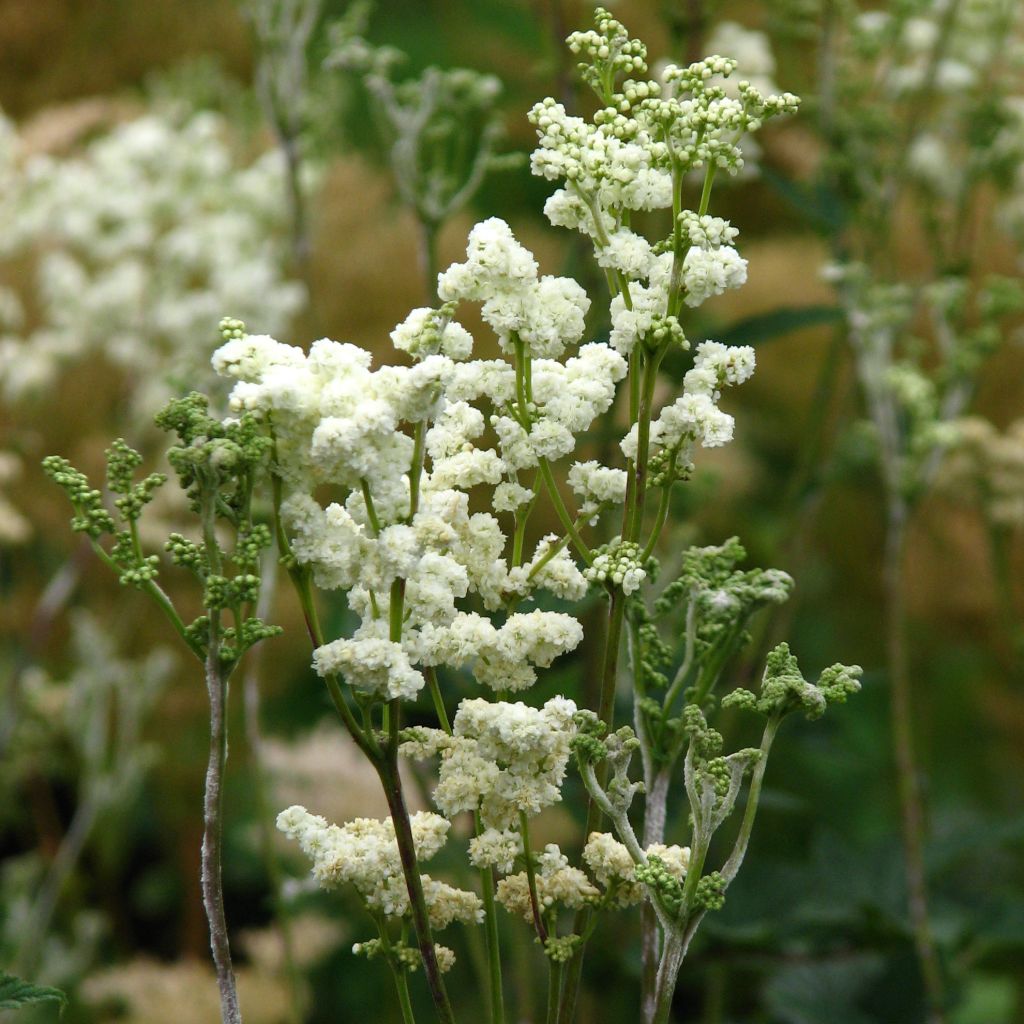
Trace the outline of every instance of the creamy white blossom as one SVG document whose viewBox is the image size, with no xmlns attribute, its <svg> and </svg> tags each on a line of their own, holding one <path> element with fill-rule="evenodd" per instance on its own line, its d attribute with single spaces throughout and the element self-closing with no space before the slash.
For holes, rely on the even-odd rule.
<svg viewBox="0 0 1024 1024">
<path fill-rule="evenodd" d="M 416 729 L 402 749 L 409 756 L 429 756 L 437 750 L 441 755 L 439 782 L 433 796 L 438 807 L 448 816 L 467 810 L 479 810 L 482 823 L 489 829 L 501 831 L 517 828 L 520 814 L 532 816 L 561 799 L 560 788 L 565 775 L 575 728 L 573 721 L 576 705 L 564 697 L 555 697 L 538 710 L 521 703 L 493 702 L 481 699 L 462 700 L 454 720 L 452 737 L 439 730 Z M 497 840 L 492 836 L 487 845 Z M 479 856 L 485 856 L 481 846 Z"/>
<path fill-rule="evenodd" d="M 312 875 L 325 889 L 351 884 L 369 909 L 389 917 L 402 918 L 409 914 L 409 901 L 392 820 L 358 818 L 341 826 L 330 824 L 321 816 L 313 815 L 302 806 L 296 805 L 281 812 L 277 819 L 277 828 L 290 838 L 297 841 L 302 851 L 312 860 Z M 483 919 L 483 905 L 476 895 L 423 875 L 424 896 L 432 927 L 440 929 L 455 921 L 475 923 Z M 416 812 L 410 819 L 414 847 L 418 861 L 422 862 L 433 857 L 445 844 L 450 826 L 449 820 L 430 812 Z"/>
<path fill-rule="evenodd" d="M 29 272 L 25 285 L 12 295 L 17 305 L 35 310 L 28 332 L 9 311 L 0 327 L 0 387 L 10 400 L 50 385 L 64 367 L 97 355 L 130 377 L 132 407 L 147 418 L 187 381 L 195 387 L 207 379 L 212 329 L 227 309 L 273 332 L 284 328 L 305 300 L 303 286 L 287 279 L 286 208 L 283 164 L 278 152 L 268 152 L 246 166 L 233 154 L 228 123 L 209 111 L 186 119 L 155 111 L 110 129 L 70 156 L 27 155 L 9 121 L 0 134 L 0 175 L 6 213 L 2 255 L 22 261 Z"/>
</svg>

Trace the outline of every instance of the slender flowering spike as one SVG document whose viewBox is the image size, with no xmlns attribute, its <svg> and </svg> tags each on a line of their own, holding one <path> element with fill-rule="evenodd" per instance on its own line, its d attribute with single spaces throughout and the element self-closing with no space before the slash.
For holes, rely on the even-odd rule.
<svg viewBox="0 0 1024 1024">
<path fill-rule="evenodd" d="M 593 298 L 572 278 L 548 274 L 504 219 L 487 218 L 469 231 L 465 258 L 437 274 L 437 305 L 415 308 L 390 332 L 397 361 L 379 364 L 365 348 L 323 337 L 302 349 L 224 317 L 212 366 L 230 382 L 230 417 L 219 420 L 198 392 L 169 404 L 157 422 L 178 436 L 168 456 L 199 517 L 201 542 L 182 531 L 167 541 L 169 559 L 201 582 L 204 614 L 186 626 L 155 582 L 158 560 L 141 554 L 135 525 L 161 479 L 134 480 L 141 457 L 121 441 L 108 452 L 108 479 L 123 530 L 84 476 L 57 458 L 46 469 L 73 499 L 76 522 L 124 579 L 153 596 L 206 667 L 214 722 L 203 880 L 220 979 L 231 975 L 226 925 L 218 910 L 219 780 L 227 753 L 224 711 L 228 678 L 248 647 L 276 631 L 247 612 L 260 596 L 259 568 L 272 531 L 251 516 L 265 478 L 281 560 L 298 592 L 314 662 L 342 722 L 382 783 L 392 817 L 331 824 L 296 804 L 280 813 L 277 827 L 300 846 L 321 886 L 352 890 L 379 929 L 352 952 L 388 962 L 406 1017 L 412 1018 L 406 976 L 421 963 L 440 1021 L 454 1020 L 443 977 L 455 958 L 432 934 L 454 922 L 486 923 L 492 1019 L 503 1020 L 496 903 L 530 923 L 551 969 L 550 1016 L 569 1020 L 593 913 L 644 903 L 644 1019 L 665 1021 L 684 954 L 705 913 L 721 907 L 746 851 L 778 719 L 796 709 L 811 717 L 858 690 L 858 669 L 835 665 L 808 684 L 784 644 L 771 653 L 759 693 L 733 689 L 720 703 L 749 707 L 767 718 L 761 746 L 728 752 L 713 719 L 723 681 L 756 609 L 785 600 L 793 581 L 782 571 L 737 568 L 745 554 L 738 541 L 682 551 L 677 579 L 660 580 L 659 543 L 672 509 L 673 487 L 691 476 L 696 450 L 728 444 L 735 431 L 722 394 L 754 374 L 753 349 L 687 338 L 689 310 L 747 280 L 734 226 L 709 211 L 714 175 L 743 167 L 745 138 L 797 102 L 738 75 L 735 59 L 714 55 L 647 81 L 646 49 L 600 7 L 592 30 L 568 40 L 601 104 L 593 119 L 576 118 L 549 97 L 529 113 L 539 136 L 532 169 L 559 186 L 545 208 L 551 222 L 585 233 L 608 283 L 608 341 L 587 340 Z M 478 185 L 480 168 L 435 177 L 421 172 L 415 143 L 446 139 L 458 126 L 432 123 L 434 100 L 449 110 L 487 110 L 494 94 L 480 77 L 430 72 L 402 87 L 392 80 L 391 55 L 360 38 L 357 11 L 336 34 L 333 61 L 359 70 L 398 131 L 395 159 L 399 188 L 421 218 L 432 268 L 432 231 Z M 585 640 L 574 606 L 589 596 L 607 603 L 596 712 L 565 696 L 509 701 Z M 577 864 L 557 844 L 533 845 L 530 821 L 562 800 L 571 758 L 588 796 L 586 840 Z M 420 865 L 440 852 L 463 811 L 474 818 L 466 857 L 481 874 L 481 897 L 423 873 Z M 890 366 L 879 382 L 913 421 L 928 419 L 938 393 L 913 365 Z M 410 813 L 398 756 L 438 760 L 433 812 Z M 496 341 L 496 358 L 485 360 L 455 316 L 471 302 Z M 314 588 L 342 592 L 344 635 L 324 635 Z M 732 853 L 712 864 L 712 837 L 743 802 Z M 473 691 L 449 720 L 448 685 L 455 672 Z M 653 242 L 634 228 L 661 209 L 669 234 Z M 630 682 L 634 725 L 616 723 L 617 701 Z M 438 727 L 406 725 L 412 703 L 421 722 L 428 692 Z M 685 362 L 671 389 L 661 363 L 669 353 Z M 668 815 L 672 783 L 686 792 L 685 813 Z M 685 823 L 687 845 L 666 841 L 669 821 Z M 609 430 L 627 430 L 619 446 L 593 443 Z M 548 513 L 545 530 L 530 515 L 542 504 Z M 952 286 L 933 301 L 956 305 Z M 221 548 L 228 527 L 236 544 Z"/>
</svg>

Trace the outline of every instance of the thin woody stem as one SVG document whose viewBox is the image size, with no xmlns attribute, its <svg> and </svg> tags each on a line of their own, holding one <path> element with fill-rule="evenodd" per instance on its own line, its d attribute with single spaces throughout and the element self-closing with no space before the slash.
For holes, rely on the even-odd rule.
<svg viewBox="0 0 1024 1024">
<path fill-rule="evenodd" d="M 222 879 L 223 779 L 228 754 L 227 711 L 228 682 L 232 666 L 222 659 L 220 610 L 210 608 L 205 663 L 205 674 L 210 710 L 210 743 L 204 793 L 204 823 L 201 853 L 201 881 L 202 899 L 210 931 L 211 950 L 219 988 L 222 1024 L 241 1024 L 241 1014 L 232 962 L 224 905 Z M 203 537 L 207 564 L 211 573 L 220 574 L 222 564 L 220 548 L 215 534 L 216 494 L 206 491 L 202 503 Z"/>
<path fill-rule="evenodd" d="M 211 618 L 210 637 L 206 663 L 206 680 L 210 706 L 210 743 L 204 795 L 204 824 L 201 853 L 201 883 L 203 903 L 209 925 L 211 948 L 220 994 L 222 1024 L 240 1024 L 242 1020 L 233 968 L 223 899 L 222 870 L 223 777 L 228 751 L 226 709 L 228 680 L 220 659 L 219 629 L 213 614 Z"/>
</svg>

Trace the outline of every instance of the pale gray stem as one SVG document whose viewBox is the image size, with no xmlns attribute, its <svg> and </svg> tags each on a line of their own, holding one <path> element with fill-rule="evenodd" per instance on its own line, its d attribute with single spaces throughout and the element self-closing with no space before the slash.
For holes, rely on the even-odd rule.
<svg viewBox="0 0 1024 1024">
<path fill-rule="evenodd" d="M 643 836 L 644 849 L 655 843 L 660 843 L 664 841 L 667 813 L 667 803 L 671 774 L 669 768 L 663 767 L 655 775 L 647 788 Z"/>
<path fill-rule="evenodd" d="M 761 756 L 754 768 L 748 793 L 744 815 L 738 835 L 732 851 L 721 872 L 727 884 L 735 878 L 741 866 L 747 850 L 755 819 L 770 750 L 780 723 L 778 718 L 770 718 L 765 725 L 760 748 Z"/>
<path fill-rule="evenodd" d="M 221 1017 L 223 1024 L 241 1024 L 242 1019 L 233 969 L 224 908 L 222 877 L 222 853 L 223 777 L 228 750 L 226 712 L 228 680 L 221 663 L 218 627 L 213 612 L 210 640 L 206 661 L 206 678 L 210 707 L 210 744 L 204 796 L 204 826 L 201 855 L 201 882 L 203 903 L 210 930 L 211 949 L 216 972 L 221 1004 Z"/>
<path fill-rule="evenodd" d="M 667 1024 L 670 1018 L 672 1000 L 679 972 L 683 962 L 689 942 L 688 937 L 676 929 L 666 935 L 665 945 L 657 975 L 654 1012 L 651 1018 L 653 1024 Z"/>
<path fill-rule="evenodd" d="M 644 904 L 641 915 L 642 990 L 641 999 L 642 1021 L 646 1024 L 652 1023 L 657 1007 L 657 970 L 661 955 L 661 933 L 655 911 L 650 905 Z M 667 804 L 671 773 L 667 767 L 662 767 L 653 777 L 647 787 L 643 836 L 643 845 L 646 851 L 652 844 L 664 842 Z"/>
</svg>

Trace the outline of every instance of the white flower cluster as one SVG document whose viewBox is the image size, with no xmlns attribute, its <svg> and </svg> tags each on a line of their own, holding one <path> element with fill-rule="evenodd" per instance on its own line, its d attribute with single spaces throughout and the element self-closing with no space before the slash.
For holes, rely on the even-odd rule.
<svg viewBox="0 0 1024 1024">
<path fill-rule="evenodd" d="M 438 310 L 417 309 L 391 333 L 396 346 L 413 357 L 413 365 L 372 368 L 368 351 L 322 338 L 306 352 L 265 335 L 247 335 L 239 321 L 224 321 L 225 344 L 213 356 L 216 372 L 235 380 L 231 407 L 263 416 L 273 429 L 277 467 L 285 489 L 281 510 L 297 562 L 309 566 L 318 587 L 345 590 L 361 622 L 354 635 L 322 646 L 314 660 L 320 674 L 341 674 L 355 689 L 382 699 L 411 698 L 424 686 L 423 666 L 469 667 L 481 683 L 497 691 L 518 691 L 533 684 L 537 671 L 582 640 L 581 626 L 568 614 L 535 610 L 510 614 L 499 627 L 488 617 L 459 606 L 477 597 L 488 611 L 530 598 L 539 587 L 566 601 L 582 598 L 588 586 L 565 543 L 553 534 L 509 565 L 509 541 L 496 514 L 470 511 L 470 490 L 492 486 L 494 512 L 513 513 L 533 500 L 535 491 L 519 482 L 520 473 L 573 452 L 578 435 L 610 408 L 627 362 L 607 344 L 587 344 L 563 361 L 557 357 L 580 340 L 589 303 L 579 286 L 566 278 L 538 277 L 536 261 L 501 220 L 489 220 L 472 229 L 466 259 L 440 275 L 440 291 L 448 302 Z M 517 361 L 471 359 L 472 337 L 452 317 L 456 298 L 483 302 L 483 313 Z M 625 473 L 594 465 L 573 470 L 573 486 L 584 491 L 584 516 L 624 499 Z M 401 639 L 392 636 L 391 591 L 397 581 L 403 586 Z M 324 506 L 313 495 L 324 484 L 347 496 Z"/>
<path fill-rule="evenodd" d="M 114 128 L 73 157 L 21 156 L 15 130 L 6 122 L 0 132 L 0 172 L 4 194 L 5 229 L 0 256 L 28 260 L 33 275 L 30 294 L 5 291 L 0 304 L 0 388 L 10 399 L 49 386 L 63 365 L 96 353 L 133 377 L 133 405 L 147 416 L 186 382 L 202 382 L 207 371 L 210 329 L 225 309 L 233 309 L 274 331 L 285 326 L 304 301 L 303 288 L 285 277 L 287 212 L 280 155 L 274 152 L 241 166 L 230 148 L 228 127 L 219 116 L 203 112 L 180 124 L 155 112 Z"/>
<path fill-rule="evenodd" d="M 755 369 L 755 354 L 750 346 L 728 346 L 708 340 L 697 347 L 694 365 L 684 377 L 683 394 L 673 403 L 663 409 L 650 428 L 650 443 L 675 458 L 688 461 L 694 444 L 707 448 L 723 445 L 733 439 L 734 417 L 721 411 L 717 405 L 723 386 L 740 384 L 749 379 Z M 638 433 L 635 426 L 620 444 L 625 455 L 630 458 L 637 457 Z"/>
<path fill-rule="evenodd" d="M 743 167 L 740 137 L 757 130 L 765 119 L 794 110 L 798 101 L 792 94 L 765 95 L 749 77 L 728 92 L 722 85 L 736 69 L 736 61 L 715 56 L 683 68 L 671 64 L 662 73 L 662 82 L 628 79 L 615 95 L 598 90 L 605 105 L 592 122 L 568 114 L 563 105 L 550 98 L 535 105 L 530 114 L 540 142 L 531 159 L 534 174 L 566 184 L 549 199 L 544 211 L 553 224 L 580 230 L 594 239 L 602 265 L 618 269 L 630 276 L 641 276 L 651 253 L 640 238 L 621 226 L 625 212 L 669 208 L 673 200 L 673 172 L 685 172 L 710 165 L 735 173 Z M 766 68 L 765 52 L 756 54 L 757 72 Z M 632 70 L 643 73 L 647 65 L 641 60 Z"/>
<path fill-rule="evenodd" d="M 550 910 L 557 904 L 564 908 L 576 909 L 597 900 L 601 894 L 583 871 L 570 865 L 567 857 L 562 853 L 557 845 L 552 843 L 546 845 L 543 851 L 536 856 L 536 870 L 535 874 L 538 902 L 542 911 Z M 523 871 L 503 878 L 498 883 L 495 894 L 496 900 L 510 912 L 530 921 L 533 913 L 527 872 Z"/>
<path fill-rule="evenodd" d="M 584 516 L 595 515 L 601 507 L 623 504 L 627 488 L 627 475 L 624 470 L 602 466 L 596 459 L 581 463 L 577 462 L 570 469 L 568 475 L 568 484 L 580 500 L 580 513 Z"/>
<path fill-rule="evenodd" d="M 501 834 L 518 826 L 520 813 L 531 817 L 561 799 L 560 790 L 570 755 L 570 745 L 576 730 L 573 720 L 577 705 L 564 697 L 554 697 L 539 710 L 520 703 L 492 702 L 481 699 L 466 699 L 459 705 L 451 736 L 439 730 L 416 729 L 402 747 L 403 755 L 420 758 L 441 754 L 439 782 L 433 797 L 437 805 L 448 817 L 462 811 L 479 810 L 481 823 L 488 829 L 473 852 L 479 863 L 505 864 L 516 854 L 509 836 Z"/>
<path fill-rule="evenodd" d="M 351 884 L 370 911 L 396 918 L 405 918 L 409 912 L 409 901 L 392 820 L 358 818 L 341 826 L 328 824 L 325 819 L 295 805 L 281 812 L 277 819 L 277 828 L 300 845 L 301 850 L 312 860 L 312 874 L 325 889 Z M 423 875 L 424 894 L 432 928 L 441 929 L 455 921 L 478 923 L 483 917 L 482 903 L 476 895 Z M 417 812 L 410 817 L 417 861 L 421 862 L 434 856 L 444 846 L 451 823 L 444 818 L 431 812 Z"/>
<path fill-rule="evenodd" d="M 538 265 L 532 254 L 515 239 L 507 223 L 497 218 L 491 218 L 476 225 L 470 232 L 466 262 L 453 265 L 438 277 L 438 294 L 443 301 L 468 300 L 482 302 L 482 316 L 496 334 L 504 351 L 512 351 L 512 337 L 520 339 L 534 357 L 547 359 L 558 359 L 568 346 L 577 344 L 582 337 L 590 301 L 582 287 L 573 279 L 548 276 L 538 278 Z"/>
</svg>

